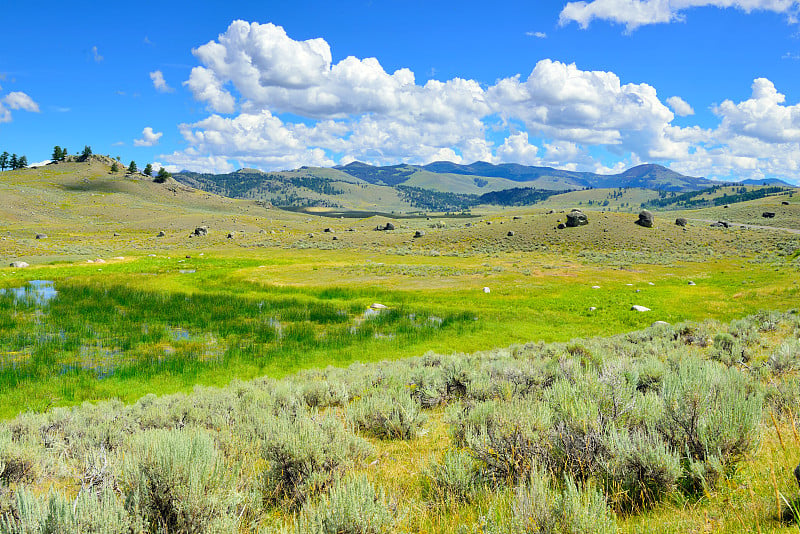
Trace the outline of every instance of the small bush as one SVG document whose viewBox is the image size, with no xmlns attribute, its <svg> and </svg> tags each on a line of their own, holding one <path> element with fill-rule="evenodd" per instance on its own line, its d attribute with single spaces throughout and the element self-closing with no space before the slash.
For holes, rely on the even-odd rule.
<svg viewBox="0 0 800 534">
<path fill-rule="evenodd" d="M 725 369 L 712 362 L 692 359 L 679 362 L 675 371 L 665 376 L 662 393 L 665 410 L 660 429 L 670 447 L 692 461 L 704 462 L 713 460 L 724 465 L 737 461 L 757 444 L 758 430 L 762 412 L 763 396 L 744 374 L 733 368 Z M 713 477 L 705 476 L 706 481 Z"/>
<path fill-rule="evenodd" d="M 491 531 L 510 534 L 528 533 L 533 534 L 580 534 L 590 532 L 594 534 L 616 533 L 616 521 L 601 492 L 590 486 L 580 488 L 573 479 L 567 477 L 561 490 L 557 489 L 547 476 L 537 473 L 528 480 L 526 485 L 518 487 L 511 505 L 511 513 L 503 516 Z"/>
<path fill-rule="evenodd" d="M 39 498 L 26 490 L 22 490 L 17 493 L 17 500 L 14 513 L 0 516 L 0 533 L 5 534 L 35 533 L 48 534 L 83 534 L 87 533 L 106 534 L 126 534 L 130 532 L 140 532 L 143 527 L 137 517 L 131 517 L 113 492 L 107 491 L 98 496 L 92 492 L 83 492 L 73 501 L 55 492 Z"/>
<path fill-rule="evenodd" d="M 617 507 L 626 511 L 639 511 L 654 504 L 676 489 L 678 481 L 682 474 L 680 456 L 673 451 L 657 436 L 640 432 L 629 434 L 622 432 L 614 432 L 609 438 L 610 453 L 605 475 L 609 495 L 612 495 Z"/>
<path fill-rule="evenodd" d="M 199 431 L 188 432 L 173 430 L 152 430 L 135 436 L 123 465 L 128 511 L 142 517 L 150 531 L 183 532 L 207 532 L 214 526 L 234 528 L 237 506 L 240 500 L 238 492 L 229 486 L 229 472 L 223 463 L 211 437 L 207 434 Z"/>
<path fill-rule="evenodd" d="M 454 427 L 454 439 L 458 440 L 463 439 L 467 452 L 481 463 L 486 479 L 496 484 L 504 483 L 513 484 L 528 475 L 537 464 L 547 464 L 552 456 L 549 434 L 552 414 L 545 404 L 539 402 L 513 400 L 506 402 L 491 401 L 483 403 L 457 420 L 451 420 Z"/>
<path fill-rule="evenodd" d="M 415 438 L 419 430 L 427 419 L 420 407 L 409 395 L 406 391 L 398 390 L 378 390 L 372 394 L 355 401 L 348 407 L 347 414 L 348 421 L 357 429 L 380 439 L 402 439 L 406 440 Z"/>
<path fill-rule="evenodd" d="M 348 482 L 340 482 L 330 489 L 329 494 L 316 503 L 306 505 L 297 520 L 294 529 L 297 534 L 381 534 L 392 532 L 395 522 L 394 514 L 386 502 L 384 492 L 377 489 L 363 476 Z"/>
<path fill-rule="evenodd" d="M 786 340 L 770 356 L 767 361 L 767 365 L 773 375 L 778 376 L 795 370 L 800 369 L 800 341 L 796 340 Z"/>
<path fill-rule="evenodd" d="M 330 417 L 323 417 L 318 422 L 305 414 L 294 418 L 283 416 L 265 421 L 261 429 L 263 442 L 262 454 L 268 465 L 263 477 L 263 492 L 265 503 L 286 505 L 290 508 L 299 508 L 309 497 L 325 490 L 333 481 L 372 453 L 372 447 L 364 440 L 347 432 L 340 422 Z"/>
<path fill-rule="evenodd" d="M 447 451 L 441 461 L 433 461 L 423 470 L 421 480 L 424 498 L 429 501 L 454 503 L 459 502 L 471 502 L 483 486 L 476 462 L 470 455 L 463 451 Z"/>
</svg>

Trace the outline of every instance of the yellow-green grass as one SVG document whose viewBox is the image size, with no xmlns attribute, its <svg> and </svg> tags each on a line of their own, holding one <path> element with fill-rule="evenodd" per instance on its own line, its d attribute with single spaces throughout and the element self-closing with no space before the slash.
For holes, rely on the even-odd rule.
<svg viewBox="0 0 800 534">
<path fill-rule="evenodd" d="M 188 258 L 183 255 L 129 258 L 102 264 L 58 264 L 19 270 L 1 269 L 0 287 L 23 287 L 28 280 L 45 279 L 74 292 L 139 292 L 134 304 L 125 304 L 123 295 L 115 303 L 126 311 L 91 319 L 98 312 L 87 303 L 71 303 L 66 293 L 58 300 L 58 312 L 86 322 L 99 337 L 90 343 L 85 336 L 70 352 L 48 357 L 56 371 L 34 373 L 0 392 L 3 417 L 23 411 L 110 397 L 131 401 L 149 392 L 165 393 L 189 389 L 196 383 L 223 386 L 235 378 L 282 376 L 300 369 L 415 356 L 431 350 L 444 353 L 475 351 L 529 341 L 564 341 L 578 337 L 613 334 L 643 328 L 658 320 L 676 323 L 685 320 L 711 318 L 725 321 L 763 309 L 788 309 L 796 305 L 800 288 L 796 270 L 790 266 L 756 269 L 744 259 L 665 265 L 642 265 L 613 269 L 546 254 L 505 254 L 497 256 L 403 256 L 336 251 L 281 249 L 214 252 Z M 335 324 L 304 319 L 285 319 L 287 311 L 250 313 L 261 322 L 271 320 L 313 330 L 315 336 L 295 345 L 272 339 L 250 346 L 248 339 L 260 335 L 251 325 L 233 334 L 223 334 L 232 316 L 221 314 L 203 323 L 159 309 L 159 304 L 183 295 L 188 299 L 215 298 L 237 303 L 243 315 L 260 301 L 268 308 L 282 303 L 298 309 L 321 307 L 347 315 Z M 423 333 L 400 334 L 401 323 L 378 328 L 371 337 L 350 336 L 347 329 L 357 325 L 363 311 L 376 301 L 407 316 L 452 319 L 445 328 L 426 328 Z M 114 332 L 114 321 L 124 321 L 134 310 L 143 313 L 135 320 L 162 329 L 182 329 L 192 339 L 141 338 L 138 323 L 128 333 Z M 111 361 L 111 376 L 95 377 L 96 369 L 72 369 L 77 353 L 86 353 L 86 345 L 115 354 L 122 362 Z M 26 338 L 6 341 L 6 357 L 23 366 L 37 351 Z M 48 306 L 29 312 L 29 321 L 48 322 Z M 634 303 L 651 308 L 649 313 L 630 311 Z M 202 342 L 205 335 L 215 340 L 211 349 Z M 237 343 L 245 343 L 248 349 L 232 350 Z"/>
</svg>

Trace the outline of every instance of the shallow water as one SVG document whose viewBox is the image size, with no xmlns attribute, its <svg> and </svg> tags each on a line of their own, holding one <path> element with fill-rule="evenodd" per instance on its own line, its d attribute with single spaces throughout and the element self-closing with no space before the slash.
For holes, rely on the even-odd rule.
<svg viewBox="0 0 800 534">
<path fill-rule="evenodd" d="M 52 300 L 57 297 L 58 293 L 54 286 L 54 282 L 47 280 L 30 280 L 26 286 L 16 288 L 0 289 L 0 295 L 10 294 L 13 295 L 15 300 L 27 303 L 31 303 L 40 306 L 48 303 Z"/>
</svg>

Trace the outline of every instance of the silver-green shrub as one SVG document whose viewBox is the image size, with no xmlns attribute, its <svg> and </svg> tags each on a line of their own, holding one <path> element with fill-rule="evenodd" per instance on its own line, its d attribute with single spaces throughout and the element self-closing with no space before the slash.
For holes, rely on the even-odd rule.
<svg viewBox="0 0 800 534">
<path fill-rule="evenodd" d="M 675 490 L 682 473 L 680 456 L 666 445 L 660 437 L 647 432 L 635 431 L 629 434 L 625 431 L 611 431 L 608 437 L 609 454 L 605 469 L 604 476 L 608 494 L 612 496 L 617 508 L 627 511 L 640 511 L 656 503 Z"/>
<path fill-rule="evenodd" d="M 352 402 L 347 409 L 347 420 L 357 430 L 380 439 L 402 439 L 406 440 L 415 438 L 427 418 L 421 410 L 419 404 L 412 399 L 408 391 L 399 389 L 379 389 L 366 396 Z"/>
<path fill-rule="evenodd" d="M 724 465 L 737 461 L 757 444 L 759 425 L 762 413 L 763 395 L 752 381 L 736 369 L 725 368 L 713 362 L 695 359 L 686 359 L 676 363 L 676 369 L 665 376 L 662 391 L 664 406 L 664 416 L 660 424 L 660 429 L 669 446 L 690 460 L 702 462 L 713 459 Z"/>
<path fill-rule="evenodd" d="M 231 484 L 231 473 L 215 447 L 213 439 L 206 432 L 197 431 L 159 430 L 144 431 L 132 438 L 129 450 L 123 461 L 123 484 L 126 497 L 126 504 L 131 514 L 141 516 L 149 532 L 199 532 L 235 530 L 237 508 L 242 499 L 239 493 Z"/>
<path fill-rule="evenodd" d="M 427 500 L 437 502 L 471 502 L 485 486 L 477 464 L 473 457 L 462 450 L 450 450 L 445 453 L 441 460 L 432 460 L 423 470 L 421 475 L 422 495 Z"/>
<path fill-rule="evenodd" d="M 262 455 L 267 464 L 267 468 L 263 475 L 263 498 L 268 505 L 284 505 L 294 509 L 302 506 L 308 498 L 325 490 L 334 480 L 353 468 L 374 451 L 369 443 L 347 431 L 341 422 L 329 416 L 316 416 L 302 415 L 294 417 L 284 416 L 266 419 L 260 429 L 262 436 Z"/>
<path fill-rule="evenodd" d="M 14 513 L 0 516 L 0 534 L 125 534 L 142 531 L 142 526 L 138 518 L 131 517 L 123 504 L 112 491 L 106 491 L 98 495 L 92 492 L 81 492 L 73 502 L 53 490 L 47 495 L 39 497 L 24 489 L 17 493 L 17 500 Z"/>
<path fill-rule="evenodd" d="M 378 489 L 362 476 L 349 481 L 341 481 L 332 487 L 329 493 L 317 502 L 307 504 L 297 519 L 294 530 L 298 534 L 382 534 L 393 532 L 396 520 L 395 513 L 390 509 L 384 492 Z"/>
<path fill-rule="evenodd" d="M 524 485 L 519 486 L 516 490 L 510 508 L 510 513 L 504 514 L 490 525 L 489 531 L 498 534 L 582 534 L 590 532 L 594 534 L 611 534 L 617 531 L 615 516 L 607 505 L 603 493 L 591 486 L 580 486 L 568 476 L 560 489 L 551 481 L 550 477 L 539 471 L 535 471 Z"/>
</svg>

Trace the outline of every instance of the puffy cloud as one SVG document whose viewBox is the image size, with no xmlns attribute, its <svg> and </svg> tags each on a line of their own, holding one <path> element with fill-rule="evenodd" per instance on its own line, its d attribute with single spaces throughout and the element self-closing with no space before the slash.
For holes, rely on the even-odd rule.
<svg viewBox="0 0 800 534">
<path fill-rule="evenodd" d="M 152 81 L 154 87 L 157 91 L 164 92 L 171 92 L 175 90 L 168 85 L 164 78 L 163 73 L 159 70 L 155 70 L 157 71 L 150 72 L 149 75 Z"/>
<path fill-rule="evenodd" d="M 645 157 L 652 157 L 651 152 L 662 150 L 669 140 L 663 133 L 675 116 L 658 98 L 655 89 L 647 84 L 621 84 L 619 77 L 611 72 L 579 70 L 574 64 L 567 64 L 547 59 L 539 62 L 525 81 L 518 76 L 501 80 L 487 90 L 487 98 L 497 113 L 507 119 L 517 118 L 524 122 L 528 130 L 552 139 L 592 145 L 618 145 L 624 151 L 635 152 Z"/>
<path fill-rule="evenodd" d="M 38 105 L 30 96 L 23 92 L 14 91 L 9 93 L 5 96 L 0 98 L 0 123 L 4 123 L 11 122 L 12 118 L 11 110 L 21 110 L 38 113 L 40 110 Z"/>
<path fill-rule="evenodd" d="M 133 143 L 135 147 L 150 147 L 156 145 L 161 137 L 163 136 L 163 132 L 154 132 L 152 127 L 145 127 L 142 132 L 142 139 L 135 139 Z"/>
<path fill-rule="evenodd" d="M 749 137 L 768 143 L 797 143 L 800 139 L 800 104 L 789 106 L 783 105 L 786 99 L 785 95 L 778 92 L 770 80 L 763 78 L 757 78 L 752 85 L 752 98 L 736 104 L 729 100 L 725 100 L 722 104 L 714 108 L 714 112 L 723 118 L 719 130 L 720 135 L 728 135 Z"/>
<path fill-rule="evenodd" d="M 191 72 L 189 80 L 183 83 L 193 92 L 196 99 L 202 101 L 206 101 L 210 110 L 224 113 L 232 113 L 235 109 L 235 99 L 228 91 L 223 88 L 223 85 L 211 70 L 201 67 L 194 67 Z"/>
<path fill-rule="evenodd" d="M 655 88 L 645 83 L 624 83 L 614 72 L 581 70 L 578 66 L 547 59 L 538 62 L 526 78 L 519 75 L 504 78 L 487 87 L 470 79 L 432 80 L 418 85 L 413 72 L 404 68 L 387 73 L 376 58 L 347 57 L 333 64 L 330 47 L 322 38 L 295 42 L 279 26 L 235 21 L 215 40 L 193 50 L 201 65 L 195 67 L 185 85 L 215 113 L 195 123 L 179 125 L 188 149 L 161 157 L 169 164 L 189 169 L 224 169 L 233 163 L 267 169 L 347 163 L 356 159 L 376 164 L 421 163 L 444 159 L 456 162 L 503 161 L 589 170 L 619 170 L 619 165 L 651 161 L 670 162 L 674 169 L 712 175 L 737 173 L 745 177 L 768 171 L 784 177 L 797 167 L 798 106 L 785 106 L 785 97 L 766 79 L 755 80 L 752 98 L 738 104 L 727 100 L 713 109 L 721 119 L 718 128 L 681 127 L 673 124 L 675 116 L 690 116 L 695 110 L 677 95 L 661 101 Z M 697 0 L 674 0 L 672 4 L 629 0 L 631 8 L 685 9 Z M 731 1 L 730 5 L 753 10 L 768 4 L 754 0 Z M 593 158 L 598 157 L 617 161 L 608 165 Z M 773 0 L 777 10 L 783 0 Z"/>
<path fill-rule="evenodd" d="M 541 160 L 538 156 L 539 148 L 529 143 L 528 132 L 520 132 L 511 135 L 505 139 L 504 143 L 498 147 L 496 152 L 498 161 L 506 163 L 518 163 L 526 165 L 541 165 Z"/>
<path fill-rule="evenodd" d="M 694 109 L 684 100 L 680 97 L 676 96 L 673 96 L 666 99 L 667 104 L 670 106 L 675 114 L 682 117 L 694 115 Z"/>
<path fill-rule="evenodd" d="M 641 26 L 683 20 L 683 12 L 688 9 L 698 7 L 736 8 L 749 13 L 756 10 L 761 10 L 787 14 L 790 21 L 795 21 L 800 5 L 797 0 L 593 0 L 588 2 L 584 1 L 568 2 L 562 10 L 559 19 L 561 26 L 575 21 L 581 28 L 587 28 L 591 21 L 595 19 L 606 20 L 625 25 L 627 30 L 631 31 Z"/>
</svg>

